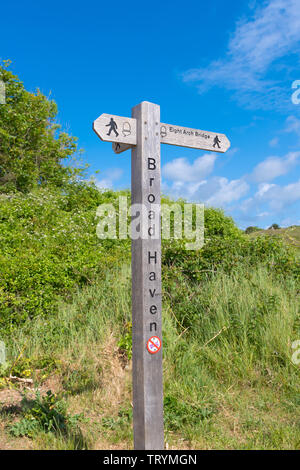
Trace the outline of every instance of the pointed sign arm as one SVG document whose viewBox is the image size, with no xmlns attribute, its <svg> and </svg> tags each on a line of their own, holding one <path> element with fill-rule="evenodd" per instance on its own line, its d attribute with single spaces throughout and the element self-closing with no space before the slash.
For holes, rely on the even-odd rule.
<svg viewBox="0 0 300 470">
<path fill-rule="evenodd" d="M 222 153 L 226 152 L 230 146 L 230 142 L 225 134 L 184 127 L 170 124 L 160 123 L 160 142 L 166 144 L 193 148 Z M 115 153 L 119 154 L 136 145 L 136 130 L 137 124 L 136 119 L 132 118 L 106 114 L 103 114 L 93 122 L 93 129 L 102 141 L 113 142 L 113 149 Z"/>
<path fill-rule="evenodd" d="M 98 136 L 99 136 L 101 140 L 111 142 L 124 143 L 130 145 L 136 145 L 136 119 L 113 115 L 105 114 L 101 114 L 93 123 L 93 129 Z"/>
</svg>

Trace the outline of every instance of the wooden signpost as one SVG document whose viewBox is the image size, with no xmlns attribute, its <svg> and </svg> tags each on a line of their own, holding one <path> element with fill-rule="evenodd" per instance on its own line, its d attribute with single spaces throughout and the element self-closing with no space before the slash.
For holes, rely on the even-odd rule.
<svg viewBox="0 0 300 470">
<path fill-rule="evenodd" d="M 134 449 L 159 450 L 164 448 L 163 411 L 162 343 L 161 255 L 160 204 L 160 144 L 163 143 L 224 153 L 231 145 L 226 136 L 222 134 L 160 123 L 160 107 L 154 103 L 143 102 L 133 108 L 131 118 L 106 114 L 102 114 L 93 124 L 93 129 L 102 140 L 113 142 L 114 153 L 120 153 L 132 148 L 131 171 L 131 193 L 132 205 L 144 205 L 146 209 L 145 226 L 140 227 L 141 237 L 132 236 L 132 315 L 133 335 L 132 339 L 133 349 L 133 411 Z M 142 233 L 148 234 L 143 238 Z"/>
<path fill-rule="evenodd" d="M 103 114 L 95 120 L 93 124 L 93 128 L 97 135 L 104 141 L 119 143 L 125 143 L 131 145 L 136 145 L 136 119 L 129 118 L 113 115 Z"/>
<path fill-rule="evenodd" d="M 230 146 L 230 143 L 227 137 L 223 134 L 184 127 L 161 123 L 160 128 L 161 143 L 199 149 L 223 153 L 227 151 Z"/>
</svg>

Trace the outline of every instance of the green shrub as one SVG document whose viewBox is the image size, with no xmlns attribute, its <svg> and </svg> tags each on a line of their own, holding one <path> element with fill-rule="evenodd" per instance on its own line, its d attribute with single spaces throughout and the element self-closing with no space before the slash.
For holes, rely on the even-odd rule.
<svg viewBox="0 0 300 470">
<path fill-rule="evenodd" d="M 54 357 L 47 355 L 42 355 L 38 357 L 24 357 L 20 354 L 14 362 L 6 362 L 5 365 L 0 365 L 0 377 L 6 378 L 12 375 L 21 378 L 31 378 L 38 369 L 39 372 L 39 377 L 41 381 L 45 380 L 53 371 L 60 369 L 60 361 Z"/>
<path fill-rule="evenodd" d="M 18 77 L 8 70 L 9 60 L 2 65 L 0 63 L 0 79 L 4 82 L 6 90 L 6 104 L 0 108 L 0 191 L 7 193 L 18 191 L 27 192 L 40 185 L 47 185 L 61 187 L 83 171 L 64 164 L 77 150 L 76 139 L 61 131 L 61 127 L 56 121 L 57 107 L 54 101 L 50 100 L 38 90 L 34 93 L 26 91 L 23 84 Z"/>
<path fill-rule="evenodd" d="M 169 243 L 164 250 L 162 262 L 165 267 L 164 273 L 167 277 L 170 273 L 169 268 L 179 268 L 182 273 L 187 276 L 190 280 L 197 281 L 203 280 L 211 276 L 220 267 L 227 273 L 232 272 L 241 265 L 251 268 L 261 264 L 265 264 L 271 272 L 275 272 L 279 275 L 291 275 L 298 279 L 300 278 L 300 265 L 298 257 L 293 249 L 277 238 L 273 237 L 259 237 L 254 239 L 250 239 L 243 235 L 242 237 L 233 239 L 216 237 L 208 241 L 201 250 L 195 251 L 184 250 L 182 246 Z"/>
<path fill-rule="evenodd" d="M 113 202 L 116 204 L 118 193 L 106 192 L 101 193 L 91 185 L 79 184 L 70 185 L 64 191 L 40 189 L 27 195 L 15 194 L 1 199 L 0 216 L 1 223 L 0 237 L 0 331 L 11 330 L 17 325 L 36 316 L 51 314 L 57 312 L 57 300 L 63 297 L 67 299 L 75 288 L 91 283 L 97 277 L 105 276 L 107 266 L 119 263 L 129 253 L 130 241 L 110 240 L 98 240 L 96 232 L 96 208 L 101 203 Z"/>
<path fill-rule="evenodd" d="M 66 435 L 71 432 L 78 432 L 77 423 L 83 415 L 75 415 L 71 417 L 67 413 L 67 406 L 65 400 L 49 391 L 45 396 L 41 396 L 39 392 L 36 393 L 35 399 L 31 400 L 24 396 L 21 403 L 21 406 L 23 418 L 19 422 L 15 423 L 10 426 L 10 432 L 13 436 L 18 437 L 27 436 L 32 438 L 39 432 L 54 433 L 62 435 Z"/>
<path fill-rule="evenodd" d="M 107 269 L 130 259 L 130 240 L 108 239 L 100 240 L 96 233 L 97 218 L 96 209 L 100 203 L 111 203 L 117 208 L 119 195 L 131 198 L 128 191 L 117 192 L 109 191 L 100 192 L 94 185 L 82 182 L 65 185 L 64 190 L 45 188 L 40 188 L 28 194 L 17 193 L 1 197 L 0 218 L 0 335 L 9 334 L 17 326 L 35 317 L 56 314 L 59 299 L 70 300 L 75 289 L 82 287 L 106 276 Z M 299 277 L 300 267 L 293 251 L 278 240 L 272 237 L 265 237 L 250 239 L 242 234 L 231 218 L 225 216 L 221 210 L 209 208 L 205 210 L 205 244 L 201 250 L 189 251 L 185 249 L 185 240 L 163 240 L 163 277 L 171 282 L 174 270 L 191 281 L 198 282 L 207 279 L 221 266 L 228 274 L 241 264 L 251 267 L 264 262 L 272 272 Z"/>
<path fill-rule="evenodd" d="M 245 231 L 246 234 L 248 234 L 259 231 L 263 230 L 256 226 L 250 226 L 246 228 Z"/>
<path fill-rule="evenodd" d="M 128 408 L 121 408 L 118 413 L 117 417 L 106 417 L 102 418 L 102 424 L 103 428 L 116 431 L 117 430 L 121 428 L 128 429 L 129 425 L 133 424 L 132 423 L 133 412 L 132 407 Z"/>
</svg>

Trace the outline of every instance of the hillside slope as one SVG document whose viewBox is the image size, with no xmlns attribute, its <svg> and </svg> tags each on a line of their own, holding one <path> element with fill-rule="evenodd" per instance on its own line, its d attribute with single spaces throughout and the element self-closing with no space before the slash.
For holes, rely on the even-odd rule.
<svg viewBox="0 0 300 470">
<path fill-rule="evenodd" d="M 6 345 L 7 363 L 0 368 L 0 448 L 77 449 L 132 449 L 131 367 L 131 303 L 130 240 L 99 240 L 96 236 L 96 206 L 103 201 L 117 204 L 118 194 L 111 191 L 100 193 L 91 186 L 71 185 L 66 192 L 40 190 L 26 195 L 18 194 L 5 198 L 0 210 L 1 221 L 0 285 L 1 309 L 0 338 Z M 292 249 L 273 237 L 243 236 L 232 220 L 215 208 L 205 211 L 206 243 L 200 251 L 186 251 L 181 240 L 163 240 L 163 336 L 164 404 L 166 445 L 171 449 L 300 449 L 299 406 L 299 389 L 300 367 L 292 358 L 297 354 L 292 345 L 300 338 L 299 264 Z"/>
<path fill-rule="evenodd" d="M 264 267 L 250 271 L 240 268 L 230 275 L 220 272 L 204 284 L 191 285 L 184 277 L 172 277 L 172 283 L 164 282 L 163 303 L 163 344 L 165 439 L 169 449 L 300 449 L 299 404 L 299 367 L 291 362 L 293 351 L 291 343 L 299 334 L 299 305 L 295 281 L 271 278 Z M 2 378 L 0 426 L 2 438 L 0 444 L 2 448 L 69 449 L 132 449 L 131 362 L 131 337 L 130 266 L 126 264 L 107 271 L 105 278 L 76 292 L 71 303 L 60 302 L 57 315 L 44 319 L 40 318 L 18 330 L 7 344 L 14 361 L 10 368 L 11 374 L 33 379 L 33 384 L 11 383 L 15 389 L 8 389 Z M 48 427 L 54 409 L 60 426 Z M 17 389 L 27 393 L 27 399 L 21 403 Z M 44 397 L 41 402 L 33 390 L 39 390 Z M 45 395 L 49 388 L 53 395 Z"/>
<path fill-rule="evenodd" d="M 298 226 L 294 225 L 286 228 L 273 229 L 261 230 L 252 232 L 249 236 L 250 237 L 254 238 L 258 236 L 275 236 L 283 240 L 290 245 L 296 247 L 296 248 L 300 248 L 300 226 Z"/>
</svg>

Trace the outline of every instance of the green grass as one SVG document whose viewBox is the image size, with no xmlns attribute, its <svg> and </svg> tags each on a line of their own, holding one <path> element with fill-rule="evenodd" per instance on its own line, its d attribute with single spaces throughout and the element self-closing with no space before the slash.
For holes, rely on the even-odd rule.
<svg viewBox="0 0 300 470">
<path fill-rule="evenodd" d="M 190 422 L 180 427 L 181 432 L 194 448 L 300 448 L 299 389 L 299 367 L 291 363 L 291 342 L 299 336 L 299 298 L 295 281 L 276 280 L 262 267 L 250 272 L 242 269 L 229 276 L 220 273 L 204 286 L 197 286 L 192 298 L 198 315 L 193 310 L 191 318 L 180 318 L 184 323 L 181 336 L 176 337 L 180 321 L 176 318 L 176 332 L 171 342 L 166 335 L 167 347 L 165 353 L 168 366 L 165 370 L 165 394 L 172 397 L 173 403 L 190 404 L 190 414 L 186 409 L 182 416 L 191 415 Z M 187 311 L 185 307 L 189 301 L 186 297 L 181 308 L 177 301 L 173 307 L 174 320 L 177 312 Z M 208 412 L 208 416 L 194 421 L 197 408 Z"/>
<path fill-rule="evenodd" d="M 17 135 L 5 126 L 0 152 L 2 160 L 0 202 L 0 334 L 7 347 L 7 363 L 0 366 L 0 448 L 67 449 L 132 449 L 131 358 L 132 346 L 131 329 L 130 239 L 98 239 L 97 228 L 100 220 L 96 209 L 101 204 L 111 204 L 117 209 L 119 196 L 125 196 L 130 205 L 130 191 L 99 191 L 93 182 L 84 181 L 84 170 L 59 164 L 60 160 L 72 155 L 77 147 L 73 139 L 65 134 L 48 133 L 56 113 L 55 104 L 25 91 L 22 84 L 4 67 L 0 68 L 10 92 L 10 106 L 0 107 L 5 123 L 23 122 Z M 171 239 L 162 242 L 163 312 L 163 344 L 165 435 L 169 448 L 280 449 L 300 449 L 299 412 L 299 365 L 292 363 L 293 342 L 300 339 L 299 296 L 300 268 L 300 227 L 266 231 L 245 235 L 222 210 L 209 207 L 204 210 L 205 244 L 200 251 L 185 250 L 185 240 Z M 21 401 L 18 392 L 27 389 L 31 388 Z M 25 133 L 27 142 L 25 159 L 23 149 Z M 173 203 L 169 198 L 162 197 L 162 203 Z M 179 199 L 176 203 L 183 207 L 184 201 Z"/>
<path fill-rule="evenodd" d="M 300 226 L 292 226 L 285 228 L 280 228 L 275 230 L 269 229 L 265 230 L 261 230 L 253 232 L 249 235 L 250 237 L 254 238 L 258 236 L 274 236 L 279 238 L 283 240 L 288 244 L 297 248 L 300 248 Z"/>
<path fill-rule="evenodd" d="M 299 383 L 300 367 L 291 362 L 293 340 L 300 339 L 299 287 L 292 278 L 273 277 L 264 266 L 249 269 L 244 265 L 230 274 L 220 271 L 203 283 L 191 283 L 183 277 L 173 284 L 166 280 L 164 286 L 163 328 L 164 358 L 165 433 L 169 448 L 260 449 L 300 449 Z M 64 399 L 70 416 L 82 413 L 86 420 L 78 424 L 84 441 L 89 448 L 132 448 L 131 367 L 128 337 L 128 325 L 130 321 L 130 269 L 127 264 L 107 271 L 105 279 L 76 292 L 71 303 L 60 302 L 57 315 L 46 318 L 38 318 L 18 329 L 12 338 L 7 339 L 9 361 L 15 368 L 24 361 L 29 361 L 26 366 L 38 386 L 50 379 L 55 381 Z M 78 448 L 70 436 L 39 430 L 32 441 L 35 448 L 62 449 Z M 1 415 L 2 424 L 9 425 L 11 418 Z M 127 344 L 121 352 L 117 344 Z M 45 367 L 36 371 L 34 364 Z M 53 357 L 51 365 L 44 359 Z M 10 441 L 8 429 L 5 436 Z M 17 414 L 15 420 L 21 420 Z"/>
</svg>

